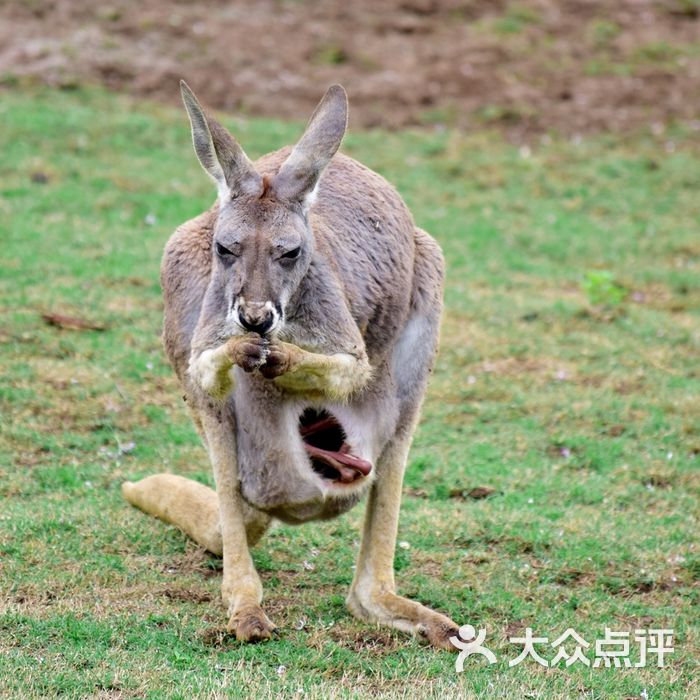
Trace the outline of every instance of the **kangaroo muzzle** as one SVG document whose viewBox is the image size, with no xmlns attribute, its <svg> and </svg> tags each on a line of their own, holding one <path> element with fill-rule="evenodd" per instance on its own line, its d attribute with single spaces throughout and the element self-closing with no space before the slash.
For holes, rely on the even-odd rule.
<svg viewBox="0 0 700 700">
<path fill-rule="evenodd" d="M 262 336 L 271 332 L 277 325 L 279 321 L 280 315 L 275 306 L 271 301 L 261 302 L 248 302 L 241 298 L 236 303 L 236 311 L 239 323 L 247 331 L 257 333 Z"/>
</svg>

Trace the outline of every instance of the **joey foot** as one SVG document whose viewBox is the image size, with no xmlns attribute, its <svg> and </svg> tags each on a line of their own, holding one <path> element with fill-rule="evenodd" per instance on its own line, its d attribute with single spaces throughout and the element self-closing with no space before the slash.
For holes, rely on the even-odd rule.
<svg viewBox="0 0 700 700">
<path fill-rule="evenodd" d="M 257 605 L 251 605 L 236 610 L 231 616 L 227 626 L 228 632 L 235 633 L 237 641 L 253 643 L 270 639 L 276 627 L 269 619 L 263 611 L 261 607 Z"/>
</svg>

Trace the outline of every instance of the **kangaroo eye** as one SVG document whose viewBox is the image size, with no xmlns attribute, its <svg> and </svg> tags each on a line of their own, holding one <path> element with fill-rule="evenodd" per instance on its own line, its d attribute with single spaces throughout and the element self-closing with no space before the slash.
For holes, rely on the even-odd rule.
<svg viewBox="0 0 700 700">
<path fill-rule="evenodd" d="M 217 242 L 216 244 L 216 251 L 218 256 L 223 258 L 228 257 L 235 257 L 234 253 Z"/>
<path fill-rule="evenodd" d="M 301 250 L 300 246 L 296 248 L 291 250 L 282 255 L 281 258 L 284 259 L 293 260 L 299 257 Z"/>
</svg>

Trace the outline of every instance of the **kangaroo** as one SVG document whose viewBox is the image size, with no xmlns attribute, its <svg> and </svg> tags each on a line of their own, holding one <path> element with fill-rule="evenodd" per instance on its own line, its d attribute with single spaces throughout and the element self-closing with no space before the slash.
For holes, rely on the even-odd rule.
<svg viewBox="0 0 700 700">
<path fill-rule="evenodd" d="M 437 347 L 441 310 L 444 263 L 439 245 L 415 224 L 403 200 L 387 181 L 353 159 L 337 153 L 347 127 L 347 95 L 339 84 L 328 88 L 297 144 L 251 162 L 229 132 L 205 112 L 188 86 L 181 81 L 182 96 L 189 117 L 196 156 L 218 189 L 218 198 L 210 209 L 179 227 L 167 243 L 160 270 L 164 298 L 164 345 L 212 464 L 217 491 L 182 477 L 162 473 L 122 487 L 125 499 L 142 510 L 178 526 L 202 546 L 223 558 L 222 598 L 228 607 L 229 627 L 239 641 L 267 640 L 275 628 L 262 609 L 262 585 L 249 552 L 274 519 L 294 524 L 341 515 L 367 494 L 366 516 L 355 575 L 346 601 L 354 616 L 418 634 L 437 647 L 454 650 L 449 640 L 459 629 L 450 618 L 396 594 L 393 566 L 404 468 Z"/>
</svg>

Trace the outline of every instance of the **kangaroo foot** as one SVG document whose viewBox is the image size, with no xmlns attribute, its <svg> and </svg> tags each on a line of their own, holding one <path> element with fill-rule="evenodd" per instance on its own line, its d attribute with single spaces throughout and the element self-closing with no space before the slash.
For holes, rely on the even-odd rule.
<svg viewBox="0 0 700 700">
<path fill-rule="evenodd" d="M 253 643 L 270 639 L 276 628 L 263 611 L 260 606 L 248 606 L 235 611 L 231 616 L 227 628 L 230 632 L 235 633 L 237 641 Z"/>
<path fill-rule="evenodd" d="M 356 590 L 352 590 L 346 601 L 349 609 L 355 616 L 366 621 L 389 625 L 398 629 L 416 634 L 434 647 L 454 652 L 458 651 L 448 639 L 458 635 L 459 628 L 451 619 L 427 607 L 391 592 L 371 593 L 360 593 Z"/>
</svg>

